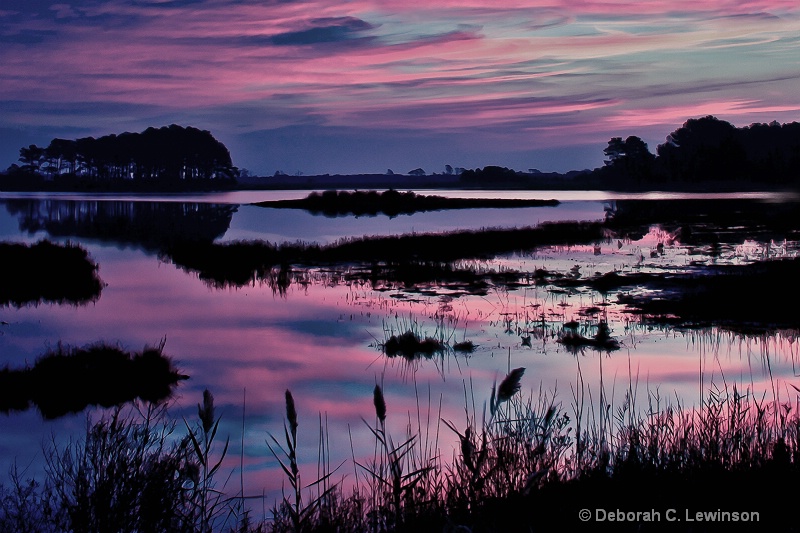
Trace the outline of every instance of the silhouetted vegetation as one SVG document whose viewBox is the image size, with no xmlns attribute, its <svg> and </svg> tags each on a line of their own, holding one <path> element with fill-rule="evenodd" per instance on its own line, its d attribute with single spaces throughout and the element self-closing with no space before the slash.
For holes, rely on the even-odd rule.
<svg viewBox="0 0 800 533">
<path fill-rule="evenodd" d="M 586 348 L 591 348 L 600 351 L 610 352 L 618 350 L 620 346 L 619 342 L 615 339 L 611 337 L 607 322 L 601 321 L 596 325 L 596 333 L 591 337 L 586 337 L 577 332 L 574 328 L 565 327 L 562 332 L 557 341 L 574 352 L 582 351 Z"/>
<path fill-rule="evenodd" d="M 116 346 L 101 343 L 83 348 L 78 348 L 59 345 L 38 358 L 34 365 L 21 369 L 3 368 L 0 372 L 0 410 L 6 413 L 25 410 L 34 405 L 45 419 L 54 419 L 70 413 L 81 412 L 89 406 L 113 407 L 136 400 L 157 404 L 169 398 L 178 382 L 186 377 L 177 371 L 168 357 L 163 356 L 163 341 L 158 347 L 146 347 L 141 353 L 129 353 Z"/>
<path fill-rule="evenodd" d="M 452 173 L 437 177 L 414 171 L 409 187 L 444 187 L 524 189 L 607 189 L 630 190 L 666 189 L 675 190 L 747 190 L 763 188 L 797 188 L 800 171 L 800 123 L 757 123 L 738 128 L 713 116 L 688 119 L 651 153 L 646 143 L 638 136 L 612 137 L 603 151 L 607 160 L 602 168 L 543 173 L 532 169 L 526 172 L 495 165 L 465 170 L 454 180 Z M 0 176 L 0 190 L 159 190 L 166 191 L 239 189 L 235 181 L 238 171 L 232 164 L 229 151 L 206 131 L 172 125 L 142 132 L 73 140 L 53 139 L 47 147 L 32 145 L 20 149 L 20 165 L 14 164 Z M 361 188 L 398 187 L 397 176 L 365 175 L 339 176 L 322 175 L 251 183 L 247 188 Z M 403 207 L 387 206 L 388 211 L 353 201 L 350 207 L 345 207 L 346 198 L 338 208 L 311 198 L 308 208 L 332 216 L 347 213 L 364 214 L 406 212 Z"/>
<path fill-rule="evenodd" d="M 103 284 L 98 274 L 98 265 L 92 262 L 87 251 L 79 246 L 70 244 L 60 245 L 45 240 L 34 244 L 0 242 L 0 257 L 4 258 L 0 264 L 0 305 L 20 307 L 27 305 L 35 305 L 42 302 L 78 305 L 96 301 L 100 296 Z"/>
<path fill-rule="evenodd" d="M 176 435 L 176 423 L 170 419 L 165 406 L 138 402 L 130 408 L 116 408 L 96 421 L 87 416 L 86 435 L 81 439 L 61 446 L 54 441 L 43 448 L 46 464 L 46 476 L 42 483 L 32 479 L 24 480 L 16 468 L 10 473 L 10 485 L 0 485 L 0 531 L 56 533 L 61 532 L 153 532 L 209 533 L 223 511 L 229 516 L 235 511 L 246 531 L 247 514 L 228 500 L 223 501 L 222 494 L 213 479 L 227 448 L 220 452 L 214 440 L 220 418 L 214 418 L 213 396 L 206 389 L 202 405 L 198 404 L 198 420 L 191 425 L 185 421 L 187 433 L 182 436 Z"/>
<path fill-rule="evenodd" d="M 556 206 L 560 203 L 555 200 L 452 198 L 430 195 L 420 195 L 410 191 L 403 193 L 392 189 L 380 193 L 373 191 L 358 191 L 352 192 L 331 190 L 320 193 L 314 192 L 303 199 L 267 201 L 254 204 L 263 207 L 304 209 L 314 214 L 322 214 L 329 217 L 352 215 L 359 216 L 374 216 L 381 214 L 393 217 L 403 214 L 448 209 L 487 208 Z"/>
<path fill-rule="evenodd" d="M 623 141 L 621 137 L 612 138 L 604 152 L 608 157 L 605 167 L 599 170 L 599 176 L 607 185 L 664 188 L 689 188 L 704 183 L 717 183 L 718 187 L 748 189 L 754 186 L 796 188 L 800 185 L 800 123 L 781 124 L 774 122 L 768 124 L 756 123 L 746 127 L 738 128 L 713 116 L 688 119 L 680 128 L 668 135 L 666 141 L 658 146 L 654 155 L 649 152 L 646 143 L 634 135 Z"/>
<path fill-rule="evenodd" d="M 423 333 L 417 322 L 404 320 L 398 322 L 396 334 L 395 328 L 384 326 L 385 341 L 376 344 L 387 357 L 402 357 L 409 361 L 424 358 L 430 359 L 435 355 L 443 356 L 454 348 L 451 344 L 453 329 L 448 327 L 443 319 L 437 318 L 436 330 L 431 334 Z M 462 345 L 461 353 L 466 351 Z"/>
<path fill-rule="evenodd" d="M 514 183 L 525 184 L 528 180 L 524 173 L 509 168 L 491 165 L 481 168 L 471 169 L 467 169 L 462 172 L 459 179 L 465 184 L 471 184 L 493 182 L 506 183 L 504 184 Z"/>
<path fill-rule="evenodd" d="M 602 223 L 563 222 L 542 224 L 536 227 L 516 229 L 489 229 L 481 231 L 462 231 L 438 234 L 419 234 L 350 239 L 328 245 L 296 243 L 274 244 L 262 241 L 240 242 L 221 244 L 209 243 L 179 244 L 165 251 L 162 256 L 184 269 L 198 272 L 200 277 L 216 286 L 243 286 L 255 280 L 264 280 L 275 266 L 287 267 L 294 264 L 317 265 L 358 262 L 379 263 L 386 268 L 401 264 L 405 268 L 418 262 L 423 264 L 471 258 L 488 258 L 500 254 L 533 249 L 537 246 L 579 244 L 594 242 L 603 238 Z"/>
<path fill-rule="evenodd" d="M 606 169 L 616 176 L 637 182 L 648 181 L 652 179 L 656 160 L 655 156 L 649 152 L 647 144 L 637 136 L 630 136 L 623 141 L 621 137 L 613 137 L 604 150 Z"/>
<path fill-rule="evenodd" d="M 459 179 L 464 187 L 477 186 L 528 189 L 546 189 L 681 190 L 727 191 L 767 189 L 797 189 L 800 185 L 800 123 L 755 123 L 745 127 L 738 128 L 713 116 L 688 119 L 680 128 L 668 135 L 664 143 L 657 146 L 656 153 L 652 153 L 645 142 L 638 136 L 612 137 L 603 151 L 606 157 L 603 167 L 593 170 L 575 170 L 565 174 L 518 171 L 504 167 L 492 166 L 463 171 Z"/>
<path fill-rule="evenodd" d="M 517 189 L 528 190 L 584 190 L 597 189 L 600 182 L 591 170 L 575 170 L 564 173 L 532 171 L 528 172 L 518 171 L 510 168 L 490 165 L 482 168 L 466 169 L 459 176 L 458 186 L 467 189 L 495 188 L 513 190 Z"/>
<path fill-rule="evenodd" d="M 21 166 L 12 167 L 3 180 L 2 187 L 6 190 L 26 190 L 26 186 L 36 189 L 44 188 L 54 190 L 135 190 L 143 188 L 169 190 L 233 188 L 238 169 L 233 167 L 229 151 L 207 131 L 174 125 L 166 127 L 150 128 L 141 133 L 113 134 L 97 138 L 89 137 L 75 140 L 53 139 L 47 147 L 30 146 L 19 150 Z"/>
<path fill-rule="evenodd" d="M 776 301 L 775 293 L 780 293 L 781 302 L 795 302 L 800 296 L 800 285 L 795 281 L 800 279 L 800 258 L 779 259 L 747 265 L 727 265 L 699 268 L 693 273 L 662 276 L 649 276 L 647 281 L 641 278 L 637 281 L 655 292 L 647 295 L 621 294 L 618 300 L 650 320 L 662 324 L 666 323 L 682 327 L 702 327 L 714 325 L 734 330 L 755 331 L 769 331 L 778 328 L 800 328 L 800 316 Z"/>
<path fill-rule="evenodd" d="M 226 495 L 214 487 L 218 462 L 226 453 L 213 443 L 220 418 L 214 418 L 213 396 L 206 390 L 195 429 L 187 424 L 187 437 L 168 440 L 175 427 L 160 410 L 126 415 L 118 411 L 87 428 L 86 438 L 63 449 L 47 447 L 48 475 L 41 485 L 12 471 L 10 485 L 0 487 L 0 527 L 17 531 L 193 531 L 290 532 L 306 531 L 377 532 L 465 530 L 478 532 L 551 530 L 555 527 L 585 531 L 665 531 L 798 530 L 792 513 L 793 487 L 800 476 L 800 421 L 792 401 L 766 401 L 736 387 L 711 387 L 698 408 L 673 403 L 648 390 L 649 405 L 637 409 L 632 391 L 618 406 L 603 401 L 590 407 L 591 391 L 581 385 L 574 391 L 571 407 L 566 407 L 553 395 L 541 391 L 538 398 L 521 393 L 525 367 L 512 369 L 494 388 L 481 416 L 467 408 L 465 421 L 427 420 L 427 428 L 410 416 L 405 435 L 392 435 L 387 421 L 394 416 L 379 384 L 372 393 L 373 423 L 365 422 L 375 441 L 375 456 L 365 461 L 354 458 L 357 478 L 353 489 L 346 490 L 322 455 L 317 461 L 315 481 L 301 483 L 303 443 L 298 442 L 297 428 L 307 409 L 286 390 L 285 445 L 273 437 L 265 446 L 279 461 L 292 491 L 272 507 L 272 519 L 254 521 L 243 507 L 244 493 Z M 458 441 L 451 459 L 442 456 L 439 425 Z M 320 450 L 329 438 L 320 426 Z M 624 513 L 611 519 L 607 513 Z"/>
</svg>

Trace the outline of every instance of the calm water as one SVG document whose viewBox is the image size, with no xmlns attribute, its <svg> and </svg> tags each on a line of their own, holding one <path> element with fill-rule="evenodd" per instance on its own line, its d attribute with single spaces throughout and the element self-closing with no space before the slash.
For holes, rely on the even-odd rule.
<svg viewBox="0 0 800 533">
<path fill-rule="evenodd" d="M 240 450 L 244 441 L 245 484 L 250 494 L 276 495 L 284 480 L 265 443 L 271 433 L 281 435 L 285 389 L 292 390 L 300 416 L 300 456 L 307 469 L 306 481 L 315 479 L 320 417 L 327 422 L 334 465 L 370 453 L 372 438 L 362 419 L 373 420 L 372 393 L 375 383 L 383 383 L 391 431 L 403 436 L 407 426 L 427 428 L 433 440 L 438 416 L 464 427 L 466 411 L 480 415 L 494 380 L 501 380 L 510 368 L 525 367 L 523 394 L 552 393 L 569 409 L 578 390 L 595 400 L 602 395 L 615 402 L 632 389 L 640 406 L 655 394 L 696 406 L 710 387 L 737 387 L 775 399 L 793 399 L 790 384 L 797 385 L 795 330 L 747 336 L 714 329 L 683 331 L 641 323 L 602 295 L 587 289 L 565 290 L 530 281 L 515 286 L 491 285 L 481 294 L 471 295 L 456 287 L 380 288 L 340 270 L 313 268 L 300 272 L 284 292 L 263 281 L 241 287 L 213 288 L 195 273 L 177 267 L 162 250 L 175 236 L 198 235 L 216 242 L 247 240 L 330 243 L 352 237 L 503 227 L 534 226 L 547 221 L 599 221 L 615 201 L 641 199 L 657 202 L 677 195 L 612 195 L 604 193 L 524 193 L 524 197 L 562 200 L 558 207 L 443 211 L 395 217 L 326 218 L 301 211 L 257 208 L 248 202 L 305 196 L 306 191 L 155 197 L 150 196 L 8 195 L 0 200 L 0 240 L 15 242 L 57 241 L 77 243 L 89 251 L 106 286 L 97 302 L 83 306 L 41 305 L 0 309 L 0 365 L 20 368 L 59 342 L 79 346 L 105 340 L 135 352 L 166 338 L 165 351 L 190 378 L 179 385 L 171 413 L 192 420 L 205 387 L 214 393 L 222 419 L 221 434 L 230 437 L 230 491 L 238 490 Z M 464 267 L 527 272 L 544 269 L 575 276 L 609 272 L 655 272 L 679 269 L 710 257 L 655 226 L 636 239 L 612 239 L 584 246 L 555 246 L 489 260 L 462 261 Z M 44 422 L 35 410 L 0 416 L 0 459 L 4 473 L 14 462 L 34 475 L 42 470 L 42 444 L 53 438 L 60 442 L 82 435 L 85 413 Z M 477 346 L 474 352 L 410 361 L 385 356 L 379 346 L 389 335 L 410 329 L 454 343 L 468 339 Z M 797 243 L 748 238 L 721 243 L 711 260 L 725 264 L 797 254 Z M 555 341 L 564 323 L 575 320 L 588 331 L 603 316 L 621 349 L 608 353 L 588 349 L 576 354 Z M 439 443 L 442 457 L 451 457 L 455 444 L 452 433 L 441 424 Z M 749 197 L 766 208 L 787 199 L 766 193 Z M 448 195 L 475 196 L 475 192 L 440 191 Z M 354 477 L 352 462 L 340 472 Z M 668 243 L 661 254 L 652 254 L 659 243 Z"/>
</svg>

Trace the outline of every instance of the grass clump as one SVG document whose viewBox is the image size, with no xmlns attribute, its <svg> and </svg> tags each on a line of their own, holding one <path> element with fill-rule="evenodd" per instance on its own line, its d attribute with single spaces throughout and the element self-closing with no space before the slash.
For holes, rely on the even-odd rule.
<svg viewBox="0 0 800 533">
<path fill-rule="evenodd" d="M 193 531 L 190 512 L 192 505 L 191 491 L 186 491 L 185 480 L 191 478 L 196 469 L 185 440 L 173 440 L 172 435 L 175 425 L 167 419 L 165 407 L 137 407 L 119 408 L 98 420 L 87 419 L 86 433 L 83 439 L 61 446 L 53 442 L 45 448 L 46 478 L 42 483 L 32 480 L 23 481 L 15 469 L 10 485 L 0 487 L 0 531 L 58 532 L 90 532 L 113 531 L 120 532 Z"/>
<path fill-rule="evenodd" d="M 592 337 L 586 337 L 580 334 L 576 329 L 565 326 L 556 341 L 568 348 L 572 352 L 577 353 L 588 347 L 596 350 L 608 352 L 615 351 L 620 349 L 620 345 L 619 341 L 612 337 L 608 323 L 604 321 L 599 321 L 596 327 L 597 331 Z"/>
<path fill-rule="evenodd" d="M 458 319 L 450 320 L 445 315 L 435 314 L 435 327 L 432 334 L 425 334 L 421 325 L 416 319 L 396 317 L 396 324 L 384 324 L 384 342 L 376 341 L 376 345 L 387 357 L 402 357 L 409 362 L 422 358 L 430 359 L 437 355 L 442 357 L 450 350 L 456 350 L 451 345 L 455 332 L 455 324 Z M 465 343 L 460 343 L 459 349 L 464 352 L 469 346 Z"/>
<path fill-rule="evenodd" d="M 170 358 L 163 354 L 165 339 L 156 346 L 146 347 L 140 352 L 128 352 L 117 346 L 101 342 L 81 348 L 66 346 L 61 344 L 39 357 L 33 366 L 20 369 L 0 368 L 0 412 L 23 411 L 34 405 L 45 419 L 54 419 L 68 414 L 82 411 L 89 406 L 113 407 L 135 400 L 157 403 L 168 399 L 179 382 L 188 378 L 177 370 Z"/>
<path fill-rule="evenodd" d="M 385 354 L 390 357 L 401 356 L 409 359 L 413 359 L 421 356 L 429 358 L 438 353 L 443 353 L 445 350 L 445 345 L 438 340 L 432 337 L 426 337 L 422 338 L 411 330 L 409 330 L 399 335 L 391 335 L 382 346 Z"/>
<path fill-rule="evenodd" d="M 0 256 L 3 260 L 0 264 L 0 306 L 12 306 L 17 308 L 45 303 L 84 305 L 98 300 L 104 285 L 98 274 L 99 266 L 91 260 L 88 252 L 82 247 L 71 244 L 62 245 L 44 240 L 34 244 L 0 242 Z"/>
<path fill-rule="evenodd" d="M 477 347 L 472 341 L 466 340 L 467 341 L 458 342 L 453 345 L 453 351 L 463 353 L 467 354 L 475 351 Z"/>
</svg>

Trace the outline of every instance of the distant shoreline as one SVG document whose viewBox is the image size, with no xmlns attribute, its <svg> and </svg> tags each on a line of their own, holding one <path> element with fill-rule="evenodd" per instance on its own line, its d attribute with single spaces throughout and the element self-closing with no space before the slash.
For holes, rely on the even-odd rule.
<svg viewBox="0 0 800 533">
<path fill-rule="evenodd" d="M 144 181 L 120 180 L 100 181 L 66 180 L 60 183 L 56 181 L 34 180 L 29 176 L 0 175 L 0 192 L 121 193 L 188 193 L 237 191 L 334 190 L 465 190 L 544 191 L 575 191 L 602 190 L 612 192 L 726 192 L 730 193 L 764 191 L 777 192 L 788 191 L 797 192 L 793 187 L 755 180 L 708 180 L 693 182 L 622 182 L 603 179 L 591 171 L 564 173 L 521 174 L 514 180 L 488 179 L 479 182 L 462 180 L 457 175 L 437 175 L 419 176 L 372 174 L 293 176 L 249 177 L 236 180 L 217 180 Z"/>
<path fill-rule="evenodd" d="M 611 138 L 604 150 L 603 167 L 562 172 L 543 172 L 534 168 L 522 171 L 495 165 L 472 169 L 446 165 L 445 172 L 428 174 L 421 167 L 398 175 L 387 169 L 386 173 L 290 175 L 278 170 L 273 176 L 251 176 L 248 171 L 233 166 L 229 151 L 207 131 L 172 124 L 158 129 L 152 127 L 142 132 L 72 140 L 54 138 L 47 147 L 30 146 L 20 149 L 19 163 L 0 174 L 0 191 L 75 192 L 213 192 L 237 190 L 372 190 L 376 189 L 419 190 L 433 189 L 551 191 L 605 190 L 612 192 L 711 192 L 800 191 L 800 122 L 756 124 L 740 128 L 709 115 L 701 118 L 690 119 L 669 135 L 653 154 L 642 139 L 635 136 Z"/>
</svg>

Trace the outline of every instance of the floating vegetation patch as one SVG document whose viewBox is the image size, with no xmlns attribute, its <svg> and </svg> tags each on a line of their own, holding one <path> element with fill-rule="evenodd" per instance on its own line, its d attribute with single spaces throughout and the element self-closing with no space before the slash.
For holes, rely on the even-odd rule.
<svg viewBox="0 0 800 533">
<path fill-rule="evenodd" d="M 475 351 L 476 345 L 471 341 L 463 341 L 454 344 L 452 348 L 456 352 L 467 353 L 471 353 Z"/>
<path fill-rule="evenodd" d="M 381 343 L 377 338 L 374 345 L 389 358 L 401 357 L 410 362 L 422 359 L 431 359 L 435 356 L 443 356 L 454 353 L 467 353 L 475 349 L 471 342 L 466 341 L 458 343 L 459 349 L 455 349 L 453 342 L 458 321 L 458 317 L 448 316 L 438 313 L 434 315 L 435 327 L 432 333 L 428 332 L 412 317 L 406 318 L 395 316 L 395 324 L 391 325 L 384 324 L 384 339 Z"/>
<path fill-rule="evenodd" d="M 170 397 L 178 382 L 189 377 L 179 373 L 169 358 L 163 355 L 164 341 L 157 347 L 146 347 L 141 353 L 129 353 L 116 346 L 101 343 L 82 348 L 69 347 L 61 345 L 40 357 L 33 366 L 17 370 L 6 368 L 0 370 L 0 411 L 7 413 L 14 411 L 24 411 L 35 405 L 45 419 L 53 419 L 72 413 L 77 413 L 90 406 L 113 407 L 138 399 L 148 402 L 158 403 Z"/>
<path fill-rule="evenodd" d="M 419 195 L 411 191 L 403 192 L 390 189 L 381 193 L 374 191 L 357 191 L 353 192 L 330 190 L 321 193 L 313 192 L 304 199 L 268 201 L 254 204 L 261 207 L 304 209 L 316 215 L 321 214 L 328 217 L 346 216 L 350 215 L 361 216 L 375 216 L 381 214 L 393 217 L 403 214 L 408 215 L 418 212 L 453 209 L 524 207 L 559 206 L 558 200 L 469 198 L 449 198 L 432 195 Z"/>
<path fill-rule="evenodd" d="M 446 349 L 446 345 L 437 339 L 430 337 L 421 337 L 412 331 L 409 330 L 399 335 L 391 335 L 382 346 L 385 354 L 390 357 L 402 356 L 408 359 L 412 359 L 420 357 L 425 357 L 429 358 L 438 353 L 443 353 Z"/>
<path fill-rule="evenodd" d="M 49 303 L 79 305 L 94 302 L 99 298 L 104 285 L 98 275 L 98 265 L 91 260 L 87 251 L 79 246 L 70 244 L 62 245 L 45 240 L 31 245 L 20 243 L 0 242 L 0 305 L 20 307 L 42 303 Z"/>
<path fill-rule="evenodd" d="M 593 337 L 586 337 L 580 334 L 577 330 L 577 324 L 571 323 L 566 323 L 563 328 L 561 333 L 556 341 L 573 351 L 577 352 L 582 350 L 587 347 L 602 351 L 608 352 L 615 351 L 620 349 L 620 343 L 611 336 L 609 327 L 606 321 L 602 321 L 597 324 L 597 331 Z"/>
</svg>

